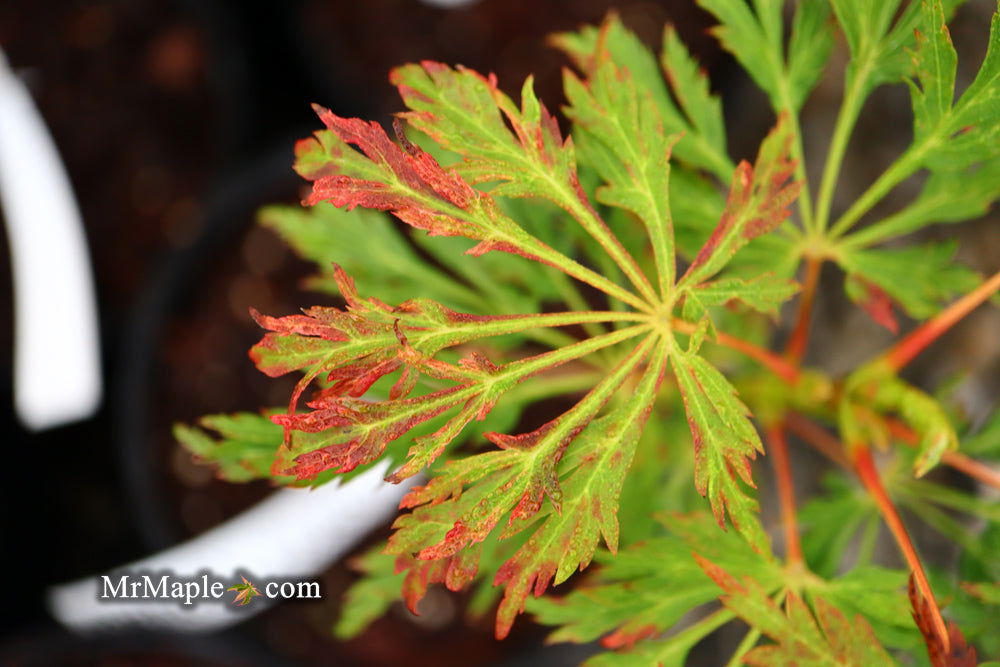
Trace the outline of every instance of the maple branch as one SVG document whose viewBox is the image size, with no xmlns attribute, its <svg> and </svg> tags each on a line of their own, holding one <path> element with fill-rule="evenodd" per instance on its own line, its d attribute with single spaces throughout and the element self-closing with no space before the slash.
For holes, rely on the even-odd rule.
<svg viewBox="0 0 1000 667">
<path fill-rule="evenodd" d="M 771 351 L 742 339 L 721 332 L 717 332 L 714 342 L 738 351 L 760 363 L 776 374 L 783 380 L 789 384 L 796 384 L 801 371 L 791 364 L 785 359 Z M 672 328 L 684 334 L 690 334 L 694 332 L 697 326 L 693 324 L 676 318 L 672 320 Z"/>
<path fill-rule="evenodd" d="M 1000 287 L 1000 272 L 997 272 L 987 280 L 934 317 L 921 325 L 897 343 L 882 356 L 896 373 L 939 337 L 963 318 L 992 296 Z"/>
<path fill-rule="evenodd" d="M 979 461 L 971 458 L 959 452 L 950 451 L 943 454 L 942 459 L 943 462 L 956 470 L 960 471 L 984 484 L 1000 490 L 1000 472 Z"/>
<path fill-rule="evenodd" d="M 868 446 L 854 446 L 853 461 L 855 470 L 864 485 L 876 503 L 900 550 L 911 570 L 917 586 L 928 603 L 931 612 L 934 629 L 943 646 L 947 649 L 951 645 L 946 627 L 925 572 L 914 545 L 896 508 L 883 485 Z"/>
<path fill-rule="evenodd" d="M 806 262 L 806 275 L 795 326 L 786 346 L 785 355 L 795 366 L 799 366 L 805 351 L 808 340 L 810 327 L 813 304 L 819 281 L 823 259 L 810 256 Z"/>
<path fill-rule="evenodd" d="M 971 458 L 959 452 L 947 451 L 942 456 L 942 462 L 984 484 L 1000 490 L 1000 472 L 979 461 Z M 910 447 L 916 447 L 919 443 L 920 438 L 911 428 L 899 420 L 888 416 L 885 421 L 891 435 Z"/>
<path fill-rule="evenodd" d="M 778 355 L 771 351 L 739 338 L 718 331 L 715 342 L 740 352 L 764 365 L 789 384 L 795 384 L 799 377 L 800 371 Z"/>
<path fill-rule="evenodd" d="M 784 423 L 776 423 L 766 428 L 766 439 L 769 446 L 768 451 L 777 483 L 780 502 L 787 563 L 793 567 L 802 566 L 804 559 L 798 529 L 793 479 L 789 456 Z"/>
</svg>

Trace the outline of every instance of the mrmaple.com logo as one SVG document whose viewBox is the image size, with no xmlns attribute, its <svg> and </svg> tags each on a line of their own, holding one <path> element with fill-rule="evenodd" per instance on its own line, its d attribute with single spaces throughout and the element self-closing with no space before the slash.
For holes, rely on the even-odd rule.
<svg viewBox="0 0 1000 667">
<path fill-rule="evenodd" d="M 241 575 L 226 580 L 206 572 L 190 577 L 182 577 L 170 572 L 154 573 L 122 573 L 100 576 L 98 600 L 107 601 L 143 600 L 148 601 L 167 601 L 189 606 L 198 602 L 228 600 L 237 606 L 246 606 L 259 597 L 270 599 L 322 599 L 319 582 L 292 580 L 259 580 L 255 583 L 249 576 Z"/>
</svg>

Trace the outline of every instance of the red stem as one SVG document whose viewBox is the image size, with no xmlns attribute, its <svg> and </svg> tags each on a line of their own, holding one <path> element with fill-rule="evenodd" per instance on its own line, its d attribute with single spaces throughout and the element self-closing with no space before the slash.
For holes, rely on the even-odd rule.
<svg viewBox="0 0 1000 667">
<path fill-rule="evenodd" d="M 771 351 L 722 332 L 718 332 L 716 342 L 722 345 L 738 351 L 766 366 L 788 384 L 795 384 L 799 377 L 799 369 L 788 363 L 785 359 Z"/>
<path fill-rule="evenodd" d="M 795 327 L 788 341 L 786 349 L 786 357 L 796 366 L 800 365 L 808 342 L 813 305 L 820 277 L 823 259 L 814 257 L 809 257 L 806 262 L 806 274 Z"/>
<path fill-rule="evenodd" d="M 963 454 L 958 452 L 945 452 L 942 457 L 942 461 L 953 468 L 987 485 L 1000 490 L 1000 472 L 995 470 L 980 462 L 970 458 Z"/>
<path fill-rule="evenodd" d="M 1000 490 L 1000 472 L 959 452 L 947 451 L 942 456 L 942 462 L 959 471 L 987 485 Z M 886 423 L 892 436 L 907 445 L 914 447 L 919 444 L 919 435 L 896 418 L 887 418 Z"/>
<path fill-rule="evenodd" d="M 769 447 L 768 451 L 776 479 L 778 487 L 786 552 L 786 559 L 790 565 L 800 565 L 804 562 L 797 522 L 796 506 L 793 480 L 789 457 L 784 424 L 778 423 L 767 428 L 767 440 Z"/>
<path fill-rule="evenodd" d="M 920 326 L 894 345 L 884 356 L 891 368 L 897 372 L 951 327 L 992 296 L 1000 287 L 1000 271 L 991 277 L 974 290 L 964 296 L 937 315 Z"/>
<path fill-rule="evenodd" d="M 919 589 L 928 602 L 932 613 L 932 621 L 939 639 L 946 651 L 950 649 L 950 640 L 946 627 L 919 557 L 897 510 L 887 493 L 882 483 L 868 446 L 854 446 L 853 453 L 854 468 L 862 482 L 875 501 L 913 574 Z"/>
<path fill-rule="evenodd" d="M 717 332 L 714 342 L 740 352 L 762 364 L 789 384 L 794 384 L 798 381 L 800 370 L 791 364 L 783 357 L 765 348 L 722 332 Z M 672 322 L 672 329 L 687 334 L 693 333 L 698 328 L 694 324 L 675 318 Z"/>
</svg>

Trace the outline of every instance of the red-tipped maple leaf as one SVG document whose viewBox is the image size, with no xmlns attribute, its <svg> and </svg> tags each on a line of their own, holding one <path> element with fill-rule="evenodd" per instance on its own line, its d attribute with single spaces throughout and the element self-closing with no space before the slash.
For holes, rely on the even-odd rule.
<svg viewBox="0 0 1000 667">
<path fill-rule="evenodd" d="M 857 275 L 850 275 L 846 284 L 848 295 L 866 311 L 873 321 L 894 334 L 899 334 L 899 323 L 893 311 L 893 303 L 887 292 L 877 285 Z"/>
<path fill-rule="evenodd" d="M 791 156 L 790 148 L 793 137 L 787 116 L 781 114 L 776 125 L 761 144 L 754 164 L 743 161 L 738 164 L 732 180 L 724 212 L 718 224 L 681 279 L 680 285 L 695 285 L 713 276 L 727 264 L 735 253 L 753 239 L 778 227 L 790 214 L 790 205 L 797 198 L 802 183 L 791 179 L 796 165 Z"/>
<path fill-rule="evenodd" d="M 743 661 L 757 667 L 784 667 L 790 665 L 836 665 L 846 667 L 862 667 L 893 664 L 890 657 L 878 642 L 870 625 L 859 615 L 849 620 L 843 613 L 820 597 L 811 594 L 812 609 L 794 592 L 786 592 L 784 611 L 769 596 L 767 591 L 751 578 L 745 576 L 741 582 L 721 568 L 695 554 L 697 560 L 704 570 L 724 592 L 721 601 L 734 613 L 778 643 L 759 646 L 746 654 Z"/>
<path fill-rule="evenodd" d="M 410 431 L 415 426 L 458 406 L 465 406 L 439 430 L 416 441 L 406 465 L 389 477 L 395 482 L 412 475 L 431 462 L 472 419 L 484 419 L 502 393 L 527 377 L 628 337 L 617 333 L 499 368 L 476 352 L 453 365 L 434 358 L 442 350 L 482 338 L 539 327 L 623 319 L 616 313 L 560 313 L 518 316 L 481 316 L 457 313 L 427 299 L 413 299 L 393 308 L 376 299 L 360 299 L 352 280 L 337 266 L 335 273 L 347 308 L 311 308 L 302 315 L 274 318 L 254 314 L 259 324 L 271 331 L 250 352 L 259 368 L 270 375 L 309 369 L 292 394 L 288 413 L 271 418 L 286 429 L 285 447 L 274 472 L 306 480 L 328 469 L 347 472 L 380 456 L 388 443 Z M 401 374 L 389 391 L 387 402 L 361 398 L 376 381 L 401 369 Z M 439 381 L 455 382 L 453 386 L 413 398 L 407 398 L 421 374 Z M 297 413 L 298 399 L 309 383 L 322 376 L 327 384 L 308 404 L 311 412 Z M 294 433 L 314 434 L 303 442 L 293 441 Z"/>
<path fill-rule="evenodd" d="M 953 621 L 947 624 L 947 638 L 941 636 L 937 629 L 938 625 L 935 621 L 935 614 L 930 602 L 922 595 L 915 582 L 915 579 L 911 573 L 908 586 L 908 592 L 911 603 L 913 617 L 924 639 L 932 667 L 976 667 L 978 661 L 976 648 L 968 645 L 959 627 Z"/>
</svg>

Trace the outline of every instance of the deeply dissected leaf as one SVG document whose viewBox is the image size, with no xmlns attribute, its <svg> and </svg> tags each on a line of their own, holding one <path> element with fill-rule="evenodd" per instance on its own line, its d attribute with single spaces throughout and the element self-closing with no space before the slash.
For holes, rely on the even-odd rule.
<svg viewBox="0 0 1000 667">
<path fill-rule="evenodd" d="M 739 390 L 767 424 L 794 409 L 828 421 L 839 407 L 843 440 L 887 445 L 900 437 L 885 420 L 897 415 L 920 439 L 920 451 L 896 453 L 923 474 L 957 443 L 952 418 L 935 399 L 872 364 L 838 383 L 789 354 L 787 386 L 771 375 L 780 362 L 766 350 L 765 318 L 745 318 L 742 306 L 774 316 L 798 288 L 791 280 L 803 256 L 837 262 L 848 272 L 847 292 L 880 322 L 894 329 L 893 299 L 912 317 L 926 317 L 978 278 L 954 263 L 952 246 L 870 247 L 933 224 L 979 216 L 997 199 L 999 19 L 995 18 L 986 59 L 973 84 L 955 101 L 956 59 L 944 21 L 955 2 L 800 0 L 787 15 L 781 0 L 700 0 L 722 22 L 715 32 L 769 97 L 779 119 L 752 164 L 730 162 L 719 99 L 672 28 L 665 30 L 659 62 L 613 14 L 601 26 L 555 37 L 580 72 L 564 74 L 572 138 L 539 100 L 529 77 L 516 104 L 493 77 L 432 62 L 402 66 L 391 74 L 406 104 L 393 141 L 379 125 L 316 108 L 326 128 L 296 145 L 296 170 L 313 184 L 310 215 L 269 208 L 263 219 L 321 271 L 311 285 L 343 296 L 345 308 L 315 307 L 293 316 L 253 316 L 268 332 L 250 355 L 266 374 L 302 373 L 286 411 L 272 416 L 216 416 L 201 423 L 219 435 L 179 426 L 176 437 L 231 480 L 269 477 L 283 483 L 317 483 L 386 457 L 395 483 L 427 469 L 431 478 L 406 496 L 385 553 L 365 557 L 366 579 L 352 590 L 337 634 L 353 635 L 401 595 L 412 611 L 432 584 L 458 591 L 476 582 L 476 607 L 482 611 L 501 594 L 495 632 L 502 638 L 525 606 L 556 629 L 552 640 L 601 641 L 610 650 L 587 664 L 682 664 L 695 644 L 737 615 L 753 627 L 731 663 L 826 665 L 891 664 L 881 645 L 911 649 L 932 611 L 918 609 L 916 625 L 902 608 L 901 573 L 870 566 L 879 529 L 873 503 L 851 486 L 802 509 L 803 551 L 818 577 L 790 559 L 787 567 L 773 559 L 752 486 L 751 465 L 762 445 Z M 840 157 L 865 99 L 876 85 L 901 79 L 910 82 L 915 120 L 914 144 L 834 225 L 825 229 Z M 977 583 L 958 603 L 982 626 L 982 597 L 993 594 L 989 537 L 1000 516 L 985 500 L 887 467 L 885 486 L 892 499 L 960 547 Z M 788 213 L 805 179 L 798 113 L 823 71 L 833 40 L 831 6 L 850 49 L 844 108 L 838 118 L 817 210 L 802 202 L 802 231 Z M 925 167 L 931 172 L 918 197 L 902 210 L 845 237 L 846 232 L 892 188 Z M 647 513 L 701 501 L 706 496 L 722 532 L 699 516 L 666 518 L 667 538 Z M 561 601 L 534 599 L 595 560 L 605 567 Z M 527 404 L 560 396 L 560 415 L 531 430 L 519 418 Z M 987 522 L 982 545 L 950 511 L 968 513 Z M 752 374 L 720 346 L 700 344 L 710 337 L 751 356 Z M 720 596 L 725 605 L 678 629 L 681 619 Z M 972 451 L 994 452 L 990 427 L 967 442 Z M 347 273 L 357 273 L 362 292 L 386 299 L 362 298 Z M 954 632 L 953 646 L 968 659 L 964 638 Z M 693 442 L 679 434 L 683 408 Z M 664 470 L 664 453 L 686 449 Z M 776 643 L 752 648 L 761 632 Z M 402 232 L 386 212 L 415 229 Z"/>
<path fill-rule="evenodd" d="M 286 458 L 296 461 L 282 471 L 303 480 L 329 469 L 347 472 L 378 457 L 387 445 L 419 424 L 461 405 L 459 414 L 434 433 L 418 440 L 411 449 L 409 462 L 392 476 L 397 480 L 413 474 L 435 458 L 471 420 L 484 418 L 501 395 L 519 381 L 535 373 L 627 338 L 636 331 L 623 330 L 499 368 L 477 353 L 454 365 L 433 358 L 442 349 L 487 336 L 493 336 L 549 323 L 602 320 L 604 316 L 578 316 L 540 315 L 519 317 L 475 316 L 457 313 L 428 300 L 414 299 L 394 308 L 374 299 L 361 299 L 349 277 L 338 268 L 337 278 L 348 309 L 314 308 L 301 315 L 278 318 L 258 316 L 258 322 L 271 331 L 250 353 L 261 370 L 273 376 L 300 369 L 310 369 L 292 396 L 290 414 L 272 418 L 286 428 Z M 312 378 L 322 374 L 330 385 L 309 403 L 313 412 L 293 414 L 299 396 Z M 401 369 L 401 375 L 389 391 L 389 401 L 371 401 L 361 398 L 376 381 Z M 420 374 L 457 384 L 419 397 L 406 399 Z M 303 443 L 291 440 L 292 432 L 315 434 Z"/>
<path fill-rule="evenodd" d="M 624 655 L 638 656 L 650 638 L 658 636 L 673 627 L 690 609 L 716 599 L 719 591 L 691 556 L 692 550 L 717 559 L 735 572 L 751 576 L 769 589 L 777 588 L 782 578 L 779 565 L 768 556 L 755 552 L 738 534 L 721 534 L 707 521 L 704 514 L 672 515 L 663 519 L 673 535 L 666 537 L 659 537 L 637 544 L 613 558 L 605 558 L 598 582 L 583 586 L 562 599 L 543 598 L 529 602 L 529 610 L 544 624 L 561 626 L 549 636 L 549 641 L 589 642 L 602 637 L 601 642 L 607 649 L 627 649 Z"/>
<path fill-rule="evenodd" d="M 952 191 L 954 214 L 945 203 L 933 201 L 946 193 L 940 186 L 980 169 L 987 173 L 994 168 L 991 164 L 999 157 L 997 131 L 1000 114 L 996 100 L 1000 92 L 1000 18 L 994 13 L 986 56 L 972 84 L 955 101 L 956 55 L 945 20 L 959 1 L 926 0 L 907 4 L 892 29 L 887 28 L 898 2 L 880 3 L 867 9 L 859 9 L 853 0 L 837 0 L 834 4 L 840 22 L 846 26 L 855 61 L 848 70 L 847 85 L 852 94 L 847 118 L 852 125 L 865 98 L 875 85 L 904 78 L 910 85 L 914 120 L 914 142 L 848 210 L 832 229 L 837 236 L 847 230 L 889 191 L 922 168 L 944 174 L 927 183 L 928 196 L 889 220 L 890 225 L 873 227 L 869 239 L 886 238 L 896 224 L 905 232 L 934 221 L 925 213 L 940 209 L 942 221 L 956 221 L 959 215 L 979 210 L 978 200 L 990 196 L 990 184 L 974 183 L 967 194 L 960 188 Z M 870 29 L 858 18 L 868 15 L 875 19 Z"/>
<path fill-rule="evenodd" d="M 572 144 L 565 144 L 555 119 L 534 95 L 532 80 L 528 79 L 522 89 L 522 106 L 521 110 L 500 90 L 495 76 L 485 77 L 474 71 L 463 68 L 455 69 L 439 63 L 425 61 L 418 65 L 407 65 L 393 70 L 390 81 L 399 88 L 403 101 L 410 110 L 402 116 L 442 146 L 463 157 L 456 169 L 472 183 L 501 182 L 492 193 L 511 196 L 548 198 L 562 206 L 565 202 L 565 188 L 574 182 L 576 166 Z"/>
<path fill-rule="evenodd" d="M 986 213 L 992 203 L 1000 197 L 1000 159 L 994 159 L 983 165 L 962 170 L 933 172 L 917 197 L 910 205 L 888 217 L 852 234 L 845 242 L 853 246 L 866 246 L 891 238 L 901 236 L 935 223 L 958 222 L 978 217 Z"/>
<path fill-rule="evenodd" d="M 654 350 L 647 369 L 628 402 L 587 426 L 578 437 L 560 472 L 571 471 L 563 477 L 561 509 L 556 513 L 550 512 L 527 542 L 498 570 L 494 584 L 505 584 L 505 593 L 498 612 L 498 636 L 506 635 L 516 614 L 523 610 L 525 599 L 530 591 L 537 597 L 543 593 L 551 579 L 554 585 L 563 582 L 577 569 L 582 570 L 588 566 L 602 537 L 611 553 L 617 552 L 619 536 L 617 513 L 619 496 L 643 427 L 650 413 L 666 368 L 668 347 L 662 344 Z"/>
<path fill-rule="evenodd" d="M 535 256 L 528 248 L 536 242 L 513 221 L 502 214 L 496 204 L 456 175 L 441 167 L 434 159 L 411 144 L 401 146 L 391 141 L 378 124 L 338 117 L 328 110 L 319 108 L 316 112 L 339 141 L 330 152 L 332 173 L 323 172 L 315 179 L 313 192 L 306 203 L 313 204 L 328 200 L 338 207 L 362 207 L 390 211 L 409 224 L 437 235 L 462 236 L 481 242 L 471 253 L 478 254 L 497 249 Z M 367 160 L 346 145 L 357 144 Z"/>
<path fill-rule="evenodd" d="M 533 328 L 590 321 L 603 321 L 604 315 L 562 316 L 558 315 L 484 316 L 458 313 L 425 298 L 411 299 L 396 307 L 391 307 L 375 298 L 363 299 L 359 295 L 352 279 L 338 266 L 334 275 L 348 308 L 319 307 L 308 309 L 303 314 L 277 318 L 255 314 L 258 324 L 271 332 L 251 350 L 251 357 L 260 370 L 273 377 L 297 370 L 314 367 L 313 373 L 341 370 L 335 379 L 354 396 L 360 396 L 379 378 L 404 365 L 428 372 L 432 375 L 453 372 L 433 363 L 431 357 L 441 350 L 481 338 L 501 335 Z M 613 320 L 622 316 L 608 314 Z"/>
<path fill-rule="evenodd" d="M 351 209 L 358 206 L 389 211 L 411 226 L 434 235 L 462 236 L 479 242 L 465 252 L 475 256 L 494 250 L 514 253 L 552 265 L 583 281 L 614 294 L 638 307 L 644 307 L 640 300 L 599 274 L 541 242 L 504 214 L 492 197 L 474 188 L 454 171 L 441 167 L 435 159 L 406 139 L 400 126 L 396 128 L 402 145 L 392 142 L 377 123 L 339 117 L 328 110 L 317 107 L 317 112 L 330 131 L 320 134 L 297 153 L 299 162 L 311 165 L 306 177 L 315 177 L 312 193 L 305 203 L 312 205 L 325 201 Z M 601 237 L 610 249 L 623 251 L 593 212 L 581 191 L 571 189 L 572 202 L 594 235 Z M 351 149 L 348 144 L 356 145 L 361 152 Z M 639 284 L 641 276 L 633 276 Z"/>
<path fill-rule="evenodd" d="M 198 421 L 201 427 L 218 433 L 218 439 L 212 437 L 202 429 L 181 425 L 174 426 L 174 437 L 200 461 L 209 462 L 217 466 L 217 473 L 220 478 L 233 482 L 241 482 L 270 477 L 270 469 L 276 453 L 282 442 L 282 429 L 265 416 L 251 413 L 242 413 L 233 415 L 211 415 L 203 417 Z"/>
<path fill-rule="evenodd" d="M 572 140 L 563 140 L 558 124 L 534 94 L 532 79 L 526 80 L 521 92 L 522 104 L 520 109 L 499 89 L 495 76 L 486 77 L 465 68 L 455 69 L 425 60 L 420 66 L 412 65 L 396 69 L 391 77 L 411 111 L 403 114 L 416 128 L 430 136 L 442 146 L 462 156 L 463 161 L 454 168 L 473 183 L 500 182 L 490 191 L 495 195 L 545 198 L 569 212 L 608 253 L 636 286 L 648 296 L 652 295 L 647 279 L 631 257 L 594 209 L 580 186 Z M 541 243 L 529 235 L 532 245 Z"/>
<path fill-rule="evenodd" d="M 939 312 L 942 303 L 975 287 L 980 282 L 974 272 L 960 264 L 954 262 L 955 244 L 947 242 L 886 249 L 849 250 L 842 255 L 840 261 L 845 270 L 882 290 L 895 301 L 912 317 L 922 319 Z M 849 280 L 847 294 L 856 301 L 864 303 L 870 295 L 867 291 L 856 289 Z"/>
<path fill-rule="evenodd" d="M 624 26 L 618 16 L 611 13 L 599 29 L 587 26 L 577 33 L 561 33 L 552 38 L 553 43 L 572 58 L 580 71 L 592 79 L 597 69 L 609 62 L 619 71 L 628 71 L 637 89 L 648 92 L 656 108 L 666 133 L 682 134 L 675 151 L 677 158 L 694 167 L 707 170 L 723 181 L 731 179 L 733 165 L 727 154 L 721 113 L 717 98 L 709 94 L 704 77 L 697 73 L 693 60 L 670 28 L 666 28 L 661 59 L 662 71 L 652 55 L 635 35 Z"/>
<path fill-rule="evenodd" d="M 789 156 L 791 137 L 787 122 L 783 117 L 761 144 L 754 166 L 744 161 L 738 165 L 731 184 L 725 210 L 715 229 L 696 256 L 681 279 L 680 285 L 695 285 L 715 275 L 731 260 L 734 254 L 753 239 L 775 229 L 790 213 L 788 208 L 799 192 L 800 182 L 787 183 L 796 167 Z"/>
<path fill-rule="evenodd" d="M 757 517 L 758 505 L 741 484 L 754 486 L 751 474 L 750 463 L 763 448 L 758 435 L 748 418 L 748 410 L 736 396 L 735 391 L 722 374 L 698 355 L 678 352 L 672 356 L 673 369 L 682 394 L 694 443 L 695 457 L 695 485 L 701 494 L 708 497 L 717 521 L 723 527 L 725 515 L 756 549 L 764 549 L 766 538 Z"/>
<path fill-rule="evenodd" d="M 470 356 L 459 366 L 450 366 L 447 370 L 450 379 L 459 380 L 459 384 L 419 397 L 374 403 L 336 395 L 325 395 L 309 403 L 314 412 L 274 418 L 291 430 L 309 432 L 326 431 L 331 443 L 305 452 L 293 447 L 297 464 L 291 469 L 301 479 L 332 468 L 345 472 L 377 458 L 389 442 L 402 436 L 416 425 L 461 405 L 459 412 L 437 431 L 414 441 L 406 464 L 390 477 L 395 482 L 414 474 L 435 459 L 470 421 L 484 417 L 504 393 L 517 383 L 537 373 L 637 335 L 642 330 L 637 327 L 614 332 L 554 351 L 497 367 L 481 357 Z"/>
<path fill-rule="evenodd" d="M 876 639 L 870 625 L 859 616 L 849 620 L 836 608 L 818 596 L 812 596 L 812 610 L 794 593 L 786 593 L 784 611 L 770 598 L 766 589 L 749 577 L 738 579 L 706 559 L 700 559 L 703 568 L 725 593 L 722 602 L 737 615 L 778 643 L 759 646 L 748 653 L 743 659 L 749 664 L 758 666 L 813 665 L 832 665 L 858 667 L 895 664 Z"/>
<path fill-rule="evenodd" d="M 586 84 L 567 70 L 564 77 L 567 97 L 570 103 L 565 112 L 573 121 L 583 149 L 606 183 L 597 193 L 600 202 L 630 210 L 645 226 L 651 240 L 662 294 L 668 294 L 673 285 L 675 274 L 673 232 L 668 193 L 670 151 L 677 137 L 665 135 L 652 95 L 647 91 L 640 91 L 628 71 L 617 67 L 610 59 L 605 60 L 598 54 L 598 64 Z"/>
<path fill-rule="evenodd" d="M 911 87 L 915 120 L 915 140 L 910 152 L 920 155 L 921 162 L 935 169 L 960 169 L 1000 154 L 998 125 L 1000 110 L 997 100 L 1000 95 L 1000 13 L 994 14 L 986 56 L 975 79 L 953 105 L 957 59 L 945 21 L 945 10 L 941 0 L 926 0 L 922 5 L 917 48 L 914 57 L 917 80 Z"/>
<path fill-rule="evenodd" d="M 753 309 L 776 317 L 780 306 L 797 292 L 799 287 L 796 283 L 767 274 L 746 280 L 733 278 L 702 283 L 689 291 L 688 298 L 697 298 L 700 303 L 706 306 L 724 305 L 733 301 L 738 301 Z"/>
<path fill-rule="evenodd" d="M 783 0 L 755 0 L 751 5 L 741 0 L 699 0 L 699 4 L 717 17 L 721 24 L 712 30 L 725 48 L 733 54 L 758 85 L 767 93 L 775 110 L 779 112 L 785 110 L 798 111 L 819 79 L 833 44 L 833 34 L 828 21 L 829 9 L 827 3 L 820 0 L 804 0 L 797 3 L 786 57 L 785 53 L 782 14 Z"/>
<path fill-rule="evenodd" d="M 259 214 L 259 222 L 279 233 L 299 255 L 316 263 L 321 275 L 310 281 L 310 286 L 329 292 L 338 292 L 330 263 L 339 263 L 356 280 L 363 291 L 378 291 L 383 299 L 394 302 L 412 297 L 414 284 L 420 284 L 422 296 L 437 300 L 449 307 L 484 314 L 525 312 L 539 309 L 539 302 L 557 299 L 560 293 L 553 288 L 555 270 L 507 253 L 490 253 L 477 257 L 464 254 L 473 244 L 459 237 L 432 237 L 417 231 L 409 239 L 394 226 L 386 214 L 366 209 L 347 211 L 323 203 L 308 210 L 297 207 L 266 206 Z M 574 229 L 535 207 L 515 207 L 516 199 L 498 202 L 505 213 L 543 241 L 556 247 Z M 420 246 L 444 266 L 465 280 L 466 285 L 417 254 L 410 241 Z M 432 148 L 431 142 L 424 141 L 420 145 Z"/>
<path fill-rule="evenodd" d="M 394 525 L 396 531 L 388 544 L 390 553 L 413 554 L 423 561 L 447 561 L 454 564 L 460 550 L 483 541 L 506 514 L 510 515 L 501 537 L 513 535 L 537 520 L 546 498 L 550 501 L 549 518 L 519 552 L 499 570 L 495 583 L 507 583 L 507 592 L 497 619 L 497 634 L 504 637 L 530 588 L 540 595 L 554 575 L 559 582 L 576 568 L 588 565 L 600 534 L 611 545 L 617 542 L 617 525 L 612 515 L 634 441 L 623 450 L 606 448 L 608 467 L 622 471 L 609 481 L 598 478 L 593 467 L 577 461 L 572 475 L 561 483 L 559 465 L 569 444 L 582 438 L 583 451 L 594 441 L 582 435 L 589 428 L 608 428 L 608 421 L 591 424 L 595 416 L 652 348 L 652 339 L 647 339 L 571 410 L 531 432 L 519 435 L 486 434 L 500 449 L 449 462 L 428 485 L 414 489 L 404 499 L 401 506 L 415 508 L 410 514 L 401 516 Z M 639 419 L 652 400 L 661 370 L 657 368 L 646 373 L 646 402 L 641 402 L 632 422 Z M 578 523 L 589 515 L 579 513 L 579 502 L 585 502 L 595 513 L 593 522 Z M 475 572 L 475 564 L 467 563 L 461 567 L 463 572 Z M 471 575 L 462 578 L 462 585 L 470 580 Z M 567 465 L 573 466 L 574 459 L 567 459 Z M 628 435 L 626 443 L 638 435 Z M 628 429 L 631 421 L 620 425 Z"/>
</svg>

